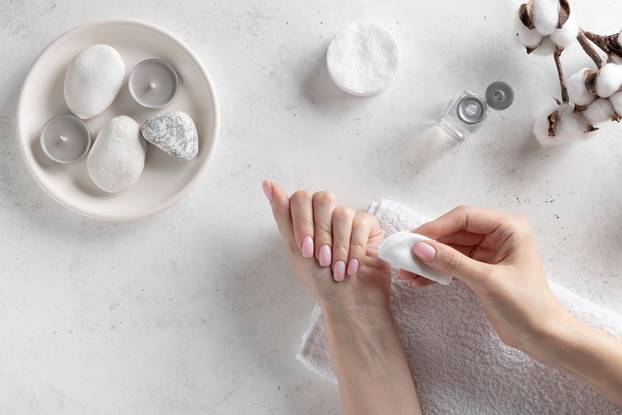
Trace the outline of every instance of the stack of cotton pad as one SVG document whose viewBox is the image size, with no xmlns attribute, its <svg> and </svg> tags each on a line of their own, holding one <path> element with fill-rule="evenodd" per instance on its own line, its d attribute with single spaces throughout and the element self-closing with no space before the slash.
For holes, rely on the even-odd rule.
<svg viewBox="0 0 622 415">
<path fill-rule="evenodd" d="M 429 268 L 416 258 L 412 252 L 412 248 L 416 243 L 429 240 L 430 238 L 417 234 L 409 232 L 399 232 L 394 234 L 383 242 L 379 248 L 379 257 L 383 260 L 389 263 L 395 268 L 403 269 L 421 276 L 436 282 L 442 285 L 448 285 L 452 280 L 451 276 L 441 274 Z"/>
<path fill-rule="evenodd" d="M 368 96 L 375 95 L 381 92 L 389 85 L 396 75 L 399 65 L 399 51 L 396 41 L 388 31 L 376 24 L 369 22 L 356 22 L 339 32 L 330 43 L 327 53 L 327 61 L 328 73 L 335 84 L 344 91 L 350 94 L 358 96 Z"/>
</svg>

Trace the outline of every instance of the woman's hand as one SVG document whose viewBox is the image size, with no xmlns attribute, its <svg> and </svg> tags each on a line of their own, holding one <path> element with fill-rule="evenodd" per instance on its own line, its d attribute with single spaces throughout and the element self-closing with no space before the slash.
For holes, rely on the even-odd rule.
<svg viewBox="0 0 622 415">
<path fill-rule="evenodd" d="M 538 338 L 569 315 L 552 294 L 546 281 L 527 220 L 522 216 L 506 214 L 486 209 L 461 206 L 413 231 L 433 239 L 415 245 L 412 252 L 430 267 L 463 281 L 479 296 L 487 317 L 502 340 L 510 346 L 537 354 Z M 413 280 L 414 285 L 428 285 L 427 280 L 402 271 L 399 276 Z"/>
<path fill-rule="evenodd" d="M 525 218 L 473 207 L 459 207 L 437 219 L 418 228 L 414 231 L 434 240 L 417 243 L 412 252 L 431 268 L 456 277 L 468 285 L 479 297 L 488 319 L 502 340 L 508 345 L 524 351 L 542 363 L 561 369 L 579 378 L 622 406 L 622 341 L 576 320 L 553 296 L 542 271 L 539 256 L 535 248 L 531 231 Z M 401 276 L 412 280 L 414 285 L 428 285 L 422 278 L 402 271 Z"/>
<path fill-rule="evenodd" d="M 384 239 L 384 235 L 375 217 L 367 213 L 362 213 L 349 208 L 338 207 L 334 196 L 327 192 L 311 193 L 303 190 L 295 192 L 290 199 L 276 183 L 265 181 L 263 185 L 264 192 L 271 203 L 273 214 L 287 249 L 288 255 L 295 272 L 321 307 L 335 309 L 339 312 L 355 312 L 368 313 L 378 308 L 389 308 L 390 267 L 377 257 L 378 246 Z"/>
<path fill-rule="evenodd" d="M 377 249 L 385 237 L 375 217 L 352 209 L 337 207 L 334 196 L 326 192 L 311 193 L 298 190 L 290 199 L 276 183 L 264 181 L 263 190 L 271 205 L 273 213 L 295 272 L 322 308 L 331 360 L 339 381 L 344 413 L 360 415 L 391 414 L 421 414 L 414 386 L 389 305 L 390 267 L 377 257 Z"/>
</svg>

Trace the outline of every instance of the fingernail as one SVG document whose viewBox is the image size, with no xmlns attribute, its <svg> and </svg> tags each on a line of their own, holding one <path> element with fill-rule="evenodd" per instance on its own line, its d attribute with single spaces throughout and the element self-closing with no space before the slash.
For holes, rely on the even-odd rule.
<svg viewBox="0 0 622 415">
<path fill-rule="evenodd" d="M 350 276 L 355 276 L 357 272 L 359 267 L 359 260 L 354 258 L 349 261 L 347 269 L 347 274 Z"/>
<path fill-rule="evenodd" d="M 436 254 L 436 249 L 429 244 L 425 242 L 419 242 L 414 245 L 413 249 L 413 253 L 419 258 L 425 261 L 431 261 L 435 258 Z"/>
<path fill-rule="evenodd" d="M 314 245 L 313 238 L 309 236 L 307 236 L 303 239 L 302 248 L 302 253 L 303 257 L 308 258 L 309 258 L 313 257 L 314 253 Z"/>
<path fill-rule="evenodd" d="M 263 191 L 267 199 L 271 202 L 273 198 L 272 189 L 272 184 L 270 181 L 266 180 L 264 180 L 262 185 L 263 189 Z"/>
<path fill-rule="evenodd" d="M 320 247 L 319 252 L 319 262 L 320 266 L 325 267 L 330 266 L 331 262 L 331 256 L 332 256 L 330 247 L 329 246 L 325 244 Z"/>
<path fill-rule="evenodd" d="M 345 278 L 346 266 L 345 262 L 341 260 L 337 261 L 336 261 L 333 267 L 333 273 L 335 281 L 339 282 L 344 281 Z"/>
</svg>

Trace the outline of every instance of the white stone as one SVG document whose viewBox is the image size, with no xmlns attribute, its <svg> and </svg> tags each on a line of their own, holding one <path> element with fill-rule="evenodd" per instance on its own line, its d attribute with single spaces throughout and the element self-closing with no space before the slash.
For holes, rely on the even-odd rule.
<svg viewBox="0 0 622 415">
<path fill-rule="evenodd" d="M 368 96 L 375 95 L 381 92 L 390 84 L 397 74 L 400 59 L 398 46 L 394 38 L 387 30 L 372 22 L 355 22 L 339 32 L 330 43 L 327 52 L 327 61 L 328 73 L 335 84 L 344 91 L 350 94 L 358 96 Z"/>
<path fill-rule="evenodd" d="M 64 96 L 69 109 L 80 118 L 87 119 L 102 113 L 112 104 L 123 84 L 125 73 L 125 66 L 119 53 L 113 48 L 107 45 L 99 44 L 84 48 L 71 62 L 67 70 L 64 86 Z"/>
<path fill-rule="evenodd" d="M 149 142 L 177 159 L 181 161 L 188 161 L 196 157 L 198 153 L 198 135 L 195 124 L 190 116 L 184 112 L 179 111 L 172 112 L 155 116 L 146 121 L 142 128 L 142 136 Z"/>
<path fill-rule="evenodd" d="M 114 193 L 122 191 L 133 185 L 139 178 L 144 168 L 146 153 L 146 144 L 140 135 L 140 126 L 131 118 L 127 116 L 118 116 L 109 121 L 100 131 L 87 158 L 87 166 L 90 178 L 98 187 L 107 192 Z"/>
</svg>

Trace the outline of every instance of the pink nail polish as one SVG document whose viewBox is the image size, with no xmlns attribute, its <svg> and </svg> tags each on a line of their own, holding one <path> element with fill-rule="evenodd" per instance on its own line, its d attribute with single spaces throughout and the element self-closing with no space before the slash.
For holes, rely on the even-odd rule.
<svg viewBox="0 0 622 415">
<path fill-rule="evenodd" d="M 313 257 L 314 253 L 314 245 L 313 238 L 309 236 L 307 236 L 303 239 L 302 246 L 302 253 L 303 257 L 308 258 L 309 258 Z"/>
<path fill-rule="evenodd" d="M 262 185 L 263 189 L 263 191 L 267 199 L 271 202 L 273 198 L 272 189 L 272 184 L 270 181 L 266 180 L 264 180 Z"/>
<path fill-rule="evenodd" d="M 355 276 L 358 271 L 359 266 L 359 262 L 358 259 L 354 258 L 349 261 L 347 269 L 347 272 L 349 276 Z"/>
<path fill-rule="evenodd" d="M 344 281 L 345 278 L 346 266 L 345 262 L 341 260 L 337 261 L 336 261 L 333 267 L 333 273 L 335 281 L 339 282 Z"/>
<path fill-rule="evenodd" d="M 320 266 L 325 267 L 331 266 L 330 265 L 332 261 L 332 257 L 331 248 L 327 245 L 325 244 L 320 247 L 319 252 L 319 262 Z"/>
<path fill-rule="evenodd" d="M 413 249 L 413 253 L 419 258 L 425 261 L 432 261 L 436 255 L 436 249 L 429 244 L 425 242 L 419 242 L 414 245 Z"/>
</svg>

